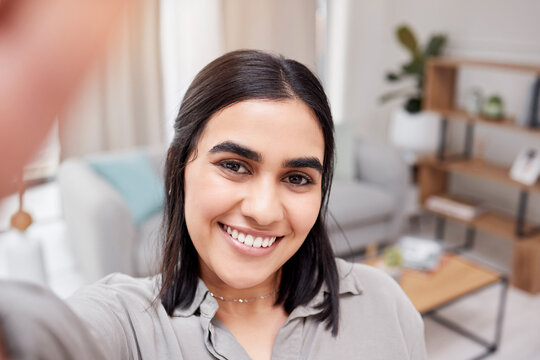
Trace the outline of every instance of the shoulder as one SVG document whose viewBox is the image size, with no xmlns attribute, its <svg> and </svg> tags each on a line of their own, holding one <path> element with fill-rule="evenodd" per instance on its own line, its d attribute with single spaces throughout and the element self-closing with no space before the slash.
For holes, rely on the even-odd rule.
<svg viewBox="0 0 540 360">
<path fill-rule="evenodd" d="M 424 329 L 422 318 L 398 283 L 383 271 L 367 265 L 347 262 L 340 259 L 336 259 L 340 281 L 340 311 L 348 315 L 342 318 L 350 326 L 358 330 L 369 328 L 369 332 L 377 329 L 389 335 L 393 334 L 394 339 L 400 338 L 407 349 L 412 358 L 425 358 Z"/>
<path fill-rule="evenodd" d="M 170 320 L 159 300 L 156 300 L 157 292 L 157 278 L 133 278 L 129 276 L 120 274 L 112 274 L 91 285 L 83 287 L 66 301 L 72 309 L 84 322 L 94 337 L 101 345 L 105 353 L 112 358 L 129 358 L 137 349 L 144 348 L 154 349 L 155 345 L 148 342 L 153 338 L 153 334 L 164 328 Z"/>
<path fill-rule="evenodd" d="M 135 278 L 122 274 L 111 274 L 93 284 L 84 287 L 75 292 L 67 301 L 71 308 L 80 316 L 87 319 L 91 319 L 95 324 L 101 322 L 110 324 L 113 320 L 119 322 L 126 321 L 133 317 L 151 319 L 162 314 L 164 310 L 159 300 L 156 300 L 158 292 L 158 277 L 142 278 Z"/>
<path fill-rule="evenodd" d="M 382 271 L 371 266 L 359 263 L 353 263 L 337 258 L 336 263 L 340 280 L 340 293 L 344 293 L 346 292 L 364 294 L 364 293 L 371 294 L 375 293 L 379 294 L 394 295 L 400 297 L 404 295 L 402 290 L 399 285 L 389 275 Z"/>
<path fill-rule="evenodd" d="M 92 284 L 79 289 L 70 299 L 70 301 L 80 298 L 102 298 L 105 300 L 110 297 L 123 298 L 145 303 L 152 300 L 157 296 L 159 283 L 159 277 L 137 278 L 122 274 L 114 273 Z"/>
<path fill-rule="evenodd" d="M 374 267 L 358 263 L 351 263 L 340 259 L 336 259 L 337 266 L 340 279 L 340 295 L 349 293 L 355 295 L 359 295 L 356 300 L 365 303 L 372 303 L 378 306 L 388 306 L 397 307 L 413 314 L 417 315 L 416 310 L 398 283 L 394 279 L 384 272 Z"/>
</svg>

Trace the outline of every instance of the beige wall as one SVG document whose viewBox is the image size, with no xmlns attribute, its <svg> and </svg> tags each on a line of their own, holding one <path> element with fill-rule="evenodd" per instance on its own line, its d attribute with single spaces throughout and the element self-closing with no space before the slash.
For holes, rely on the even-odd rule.
<svg viewBox="0 0 540 360">
<path fill-rule="evenodd" d="M 303 63 L 312 69 L 316 69 L 315 30 L 315 22 L 316 0 L 225 0 L 223 6 L 225 25 L 225 50 L 229 51 L 244 48 L 253 48 L 276 52 L 299 61 Z"/>
<path fill-rule="evenodd" d="M 444 31 L 449 37 L 448 54 L 456 56 L 495 60 L 540 63 L 540 22 L 538 18 L 540 11 L 540 1 L 532 0 L 509 1 L 503 0 L 449 0 L 381 0 L 377 1 L 363 0 L 328 0 L 332 3 L 348 2 L 348 37 L 346 41 L 346 63 L 347 69 L 343 89 L 343 119 L 358 122 L 362 133 L 383 139 L 386 135 L 386 128 L 390 111 L 395 105 L 381 106 L 376 99 L 390 86 L 384 81 L 384 74 L 387 70 L 396 69 L 407 57 L 406 52 L 399 47 L 394 38 L 394 30 L 399 24 L 408 23 L 415 31 L 423 44 L 431 33 Z M 519 115 L 523 109 L 530 77 L 473 74 L 469 73 L 466 80 L 460 83 L 463 89 L 473 85 L 482 85 L 486 92 L 500 92 L 505 98 L 510 111 Z M 335 19 L 330 15 L 330 31 L 343 22 L 342 18 Z"/>
</svg>

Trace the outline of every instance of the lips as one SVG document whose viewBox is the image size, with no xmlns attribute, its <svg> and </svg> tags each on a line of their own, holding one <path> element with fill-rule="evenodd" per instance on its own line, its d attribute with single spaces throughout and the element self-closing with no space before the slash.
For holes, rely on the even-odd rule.
<svg viewBox="0 0 540 360">
<path fill-rule="evenodd" d="M 281 238 L 277 236 L 262 236 L 255 234 L 251 234 L 230 226 L 220 223 L 220 225 L 235 241 L 240 243 L 247 247 L 258 248 L 264 248 L 271 247 L 275 242 Z"/>
</svg>

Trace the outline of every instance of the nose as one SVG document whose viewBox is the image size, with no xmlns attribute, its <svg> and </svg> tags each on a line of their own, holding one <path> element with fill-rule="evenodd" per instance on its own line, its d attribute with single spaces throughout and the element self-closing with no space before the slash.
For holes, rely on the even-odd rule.
<svg viewBox="0 0 540 360">
<path fill-rule="evenodd" d="M 256 224 L 253 225 L 267 226 L 280 221 L 283 220 L 285 212 L 279 192 L 278 185 L 274 183 L 271 179 L 261 179 L 252 183 L 247 187 L 241 206 L 241 211 L 243 215 L 249 218 Z"/>
</svg>

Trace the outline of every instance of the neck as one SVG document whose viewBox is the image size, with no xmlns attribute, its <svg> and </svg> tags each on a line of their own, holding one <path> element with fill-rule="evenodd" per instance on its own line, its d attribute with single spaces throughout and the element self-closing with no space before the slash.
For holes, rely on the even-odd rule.
<svg viewBox="0 0 540 360">
<path fill-rule="evenodd" d="M 277 272 L 261 283 L 249 288 L 239 289 L 230 286 L 222 281 L 214 275 L 202 274 L 201 278 L 205 283 L 210 292 L 219 304 L 219 311 L 225 311 L 229 313 L 240 313 L 244 314 L 252 312 L 259 312 L 273 307 L 278 295 L 280 274 Z"/>
</svg>

